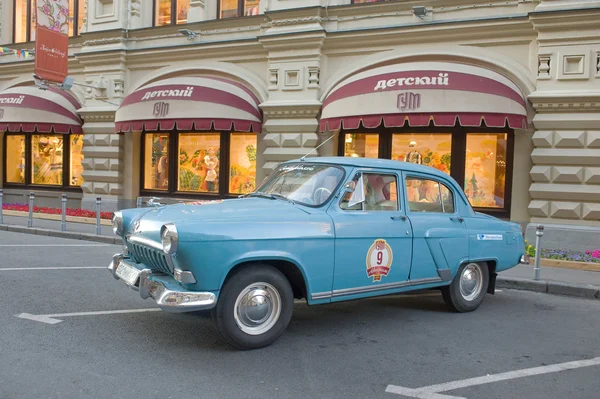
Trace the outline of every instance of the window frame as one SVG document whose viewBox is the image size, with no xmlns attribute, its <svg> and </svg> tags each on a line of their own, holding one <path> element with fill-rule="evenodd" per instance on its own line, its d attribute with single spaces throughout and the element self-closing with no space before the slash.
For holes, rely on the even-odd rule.
<svg viewBox="0 0 600 399">
<path fill-rule="evenodd" d="M 17 0 L 12 0 L 13 6 L 12 21 L 13 25 L 12 34 L 12 43 L 15 44 L 28 43 L 32 41 L 31 37 L 32 35 L 32 22 L 34 9 L 32 9 L 32 0 L 27 0 L 27 20 L 26 37 L 26 41 L 22 42 L 16 42 L 16 4 Z M 79 10 L 79 0 L 73 0 L 74 7 L 73 16 L 73 35 L 68 35 L 68 37 L 75 37 L 80 36 L 79 29 L 79 13 L 83 10 Z"/>
<path fill-rule="evenodd" d="M 392 149 L 392 139 L 394 134 L 434 134 L 439 133 L 451 134 L 451 166 L 449 176 L 456 180 L 463 191 L 466 190 L 463 186 L 465 171 L 467 134 L 507 134 L 506 161 L 505 195 L 503 208 L 479 207 L 472 207 L 475 211 L 487 214 L 503 219 L 509 219 L 512 206 L 512 196 L 514 161 L 514 139 L 515 131 L 507 126 L 500 128 L 488 128 L 483 121 L 479 127 L 465 127 L 458 125 L 450 127 L 435 127 L 431 121 L 430 126 L 420 127 L 409 127 L 407 123 L 402 127 L 393 127 L 387 128 L 382 125 L 376 128 L 367 128 L 361 123 L 357 129 L 339 129 L 337 154 L 344 157 L 345 134 L 379 134 L 379 159 L 391 159 Z"/>
<path fill-rule="evenodd" d="M 343 212 L 356 212 L 358 211 L 367 213 L 372 212 L 403 212 L 402 198 L 405 190 L 402 190 L 399 185 L 399 182 L 402 181 L 402 176 L 397 172 L 386 170 L 387 171 L 367 170 L 357 170 L 354 174 L 351 179 L 344 183 L 344 185 L 356 179 L 360 175 L 377 175 L 392 176 L 395 178 L 396 186 L 396 200 L 397 210 L 372 210 L 374 209 L 368 210 L 364 209 L 364 201 L 360 203 L 361 207 L 360 209 L 353 209 L 343 208 L 342 205 L 344 198 L 349 191 L 343 190 L 337 205 L 339 210 Z"/>
<path fill-rule="evenodd" d="M 244 14 L 245 2 L 245 0 L 237 0 L 238 4 L 237 5 L 237 11 L 238 15 L 235 17 L 230 17 L 222 18 L 220 17 L 221 9 L 221 4 L 222 0 L 217 0 L 217 20 L 229 20 L 227 19 L 246 17 Z"/>
<path fill-rule="evenodd" d="M 71 134 L 60 134 L 52 132 L 48 133 L 42 133 L 37 131 L 31 132 L 4 132 L 3 143 L 3 167 L 2 180 L 4 188 L 28 189 L 55 191 L 82 192 L 82 186 L 74 186 L 70 184 L 71 178 L 70 164 L 71 158 Z M 63 136 L 63 153 L 62 176 L 62 185 L 52 185 L 36 184 L 32 183 L 32 172 L 33 168 L 32 161 L 32 136 L 38 135 L 47 136 L 54 135 Z M 25 136 L 25 183 L 21 183 L 7 182 L 6 176 L 7 170 L 6 166 L 7 158 L 7 142 L 9 136 Z"/>
<path fill-rule="evenodd" d="M 230 148 L 232 134 L 243 134 L 256 135 L 258 144 L 258 134 L 254 132 L 236 131 L 228 131 L 216 130 L 212 131 L 192 130 L 180 131 L 175 129 L 170 131 L 148 131 L 144 130 L 140 136 L 140 171 L 139 178 L 140 196 L 152 196 L 172 198 L 209 199 L 221 199 L 238 198 L 241 194 L 233 194 L 229 193 L 231 161 L 230 157 L 231 153 Z M 219 185 L 218 191 L 214 193 L 208 192 L 200 192 L 180 191 L 177 189 L 178 183 L 178 169 L 174 160 L 179 160 L 179 134 L 220 134 L 220 153 L 218 169 Z M 169 138 L 169 145 L 168 154 L 169 158 L 168 183 L 168 190 L 146 189 L 144 184 L 146 173 L 145 165 L 146 159 L 146 134 L 168 134 Z M 255 188 L 259 186 L 259 182 L 255 182 Z"/>
<path fill-rule="evenodd" d="M 437 177 L 427 175 L 418 173 L 410 172 L 405 172 L 403 176 L 406 202 L 406 209 L 408 213 L 425 214 L 446 215 L 450 215 L 450 216 L 458 214 L 457 202 L 456 201 L 457 194 L 452 187 Z M 410 179 L 418 179 L 422 181 L 428 180 L 438 184 L 439 192 L 440 203 L 442 208 L 442 212 L 426 211 L 414 211 L 410 209 L 409 201 L 408 197 L 407 182 Z M 444 202 L 442 196 L 442 190 L 441 186 L 445 186 L 452 195 L 453 207 L 453 212 L 446 212 Z"/>
</svg>

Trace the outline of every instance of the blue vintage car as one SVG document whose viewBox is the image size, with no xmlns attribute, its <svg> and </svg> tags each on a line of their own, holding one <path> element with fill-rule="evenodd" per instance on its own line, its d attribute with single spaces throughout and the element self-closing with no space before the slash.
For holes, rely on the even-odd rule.
<svg viewBox="0 0 600 399">
<path fill-rule="evenodd" d="M 494 294 L 496 274 L 525 261 L 523 233 L 519 225 L 474 212 L 459 185 L 450 177 L 434 168 L 390 160 L 336 157 L 295 160 L 283 163 L 253 192 L 240 198 L 203 203 L 195 202 L 116 211 L 113 218 L 113 229 L 124 241 L 124 253 L 114 255 L 109 267 L 111 274 L 139 293 L 142 298 L 153 298 L 161 309 L 170 312 L 209 311 L 218 332 L 231 345 L 242 350 L 263 347 L 272 343 L 284 332 L 292 317 L 294 298 L 305 298 L 309 306 L 438 287 L 448 308 L 458 312 L 474 311 L 488 293 Z"/>
</svg>

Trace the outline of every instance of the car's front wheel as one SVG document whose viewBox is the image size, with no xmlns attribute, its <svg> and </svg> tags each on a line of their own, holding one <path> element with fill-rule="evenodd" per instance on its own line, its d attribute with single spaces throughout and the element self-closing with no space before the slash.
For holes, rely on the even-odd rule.
<svg viewBox="0 0 600 399">
<path fill-rule="evenodd" d="M 286 277 L 277 269 L 269 265 L 254 265 L 242 269 L 229 278 L 223 287 L 216 306 L 212 311 L 212 318 L 218 332 L 225 341 L 240 350 L 256 349 L 270 345 L 285 331 L 291 319 L 293 308 L 294 300 L 292 287 Z"/>
<path fill-rule="evenodd" d="M 469 263 L 461 265 L 451 284 L 442 288 L 442 293 L 444 301 L 448 308 L 454 311 L 461 312 L 467 312 L 472 311 L 478 308 L 482 302 L 486 294 L 489 280 L 489 271 L 486 263 Z"/>
</svg>

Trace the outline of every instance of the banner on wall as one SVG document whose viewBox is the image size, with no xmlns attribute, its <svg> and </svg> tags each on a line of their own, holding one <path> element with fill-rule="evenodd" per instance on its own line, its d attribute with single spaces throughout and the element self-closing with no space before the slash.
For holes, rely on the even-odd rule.
<svg viewBox="0 0 600 399">
<path fill-rule="evenodd" d="M 35 0 L 36 10 L 36 29 L 35 66 L 34 73 L 42 79 L 48 81 L 53 82 L 62 83 L 68 74 L 68 60 L 69 0 Z"/>
</svg>

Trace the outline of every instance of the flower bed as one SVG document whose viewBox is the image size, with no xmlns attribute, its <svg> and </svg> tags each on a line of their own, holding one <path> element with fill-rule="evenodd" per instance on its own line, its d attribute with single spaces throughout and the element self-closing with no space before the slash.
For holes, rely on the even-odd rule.
<svg viewBox="0 0 600 399">
<path fill-rule="evenodd" d="M 542 249 L 540 255 L 541 258 L 548 259 L 580 262 L 595 263 L 600 263 L 600 249 L 592 250 L 588 250 L 584 252 L 560 249 Z M 536 249 L 534 245 L 529 245 L 526 240 L 526 252 L 531 258 L 535 258 Z"/>
<path fill-rule="evenodd" d="M 75 208 L 66 208 L 66 215 L 69 216 L 91 218 L 96 218 L 96 212 L 88 210 Z M 63 211 L 59 208 L 55 208 L 34 206 L 33 213 L 52 214 L 61 215 Z M 16 203 L 17 204 L 3 204 L 2 209 L 7 210 L 25 212 L 29 212 L 29 205 Z M 104 219 L 110 220 L 112 218 L 113 212 L 101 212 L 100 217 Z"/>
</svg>

